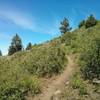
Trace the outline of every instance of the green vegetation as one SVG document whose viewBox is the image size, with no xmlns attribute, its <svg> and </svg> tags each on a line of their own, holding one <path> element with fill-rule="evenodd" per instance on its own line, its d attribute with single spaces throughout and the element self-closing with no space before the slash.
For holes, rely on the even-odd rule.
<svg viewBox="0 0 100 100">
<path fill-rule="evenodd" d="M 97 22 L 96 18 L 92 15 L 90 15 L 86 20 L 82 20 L 79 24 L 78 27 L 80 28 L 84 26 L 86 27 L 84 28 L 89 28 L 94 26 L 98 23 Z"/>
<path fill-rule="evenodd" d="M 100 80 L 100 30 L 99 32 L 100 26 L 100 21 L 97 21 L 92 15 L 85 21 L 84 25 L 82 20 L 82 25 L 80 25 L 79 29 L 77 29 L 71 32 L 70 37 L 72 38 L 68 38 L 67 34 L 62 35 L 61 40 L 62 41 L 63 39 L 63 42 L 61 43 L 65 44 L 65 45 L 68 50 L 68 54 L 77 54 L 77 57 L 79 57 L 78 62 L 77 62 L 79 67 L 78 68 L 78 73 L 74 74 L 72 79 L 69 85 L 65 87 L 67 88 L 66 89 L 63 93 L 62 100 L 66 100 L 66 97 L 69 100 L 73 100 L 71 99 L 77 100 L 75 99 L 84 100 L 99 100 L 100 98 L 100 84 L 93 84 L 93 80 Z M 67 41 L 69 44 L 70 45 L 66 45 Z M 70 43 L 68 42 L 70 39 Z M 72 96 L 73 94 L 73 98 Z M 94 23 L 96 24 L 93 24 Z"/>
<path fill-rule="evenodd" d="M 78 27 L 81 28 L 83 26 L 85 26 L 85 20 L 83 20 L 79 23 Z"/>
<path fill-rule="evenodd" d="M 37 45 L 32 47 L 31 51 L 21 51 L 16 53 L 11 56 L 7 56 L 7 57 L 0 58 L 0 100 L 25 100 L 25 98 L 29 93 L 33 95 L 33 96 L 38 93 L 40 92 L 40 84 L 38 75 L 39 76 L 52 76 L 53 74 L 57 74 L 61 72 L 64 68 L 65 54 L 63 50 L 63 47 L 59 46 L 43 45 Z"/>
<path fill-rule="evenodd" d="M 11 62 L 10 58 L 6 59 L 7 58 L 4 58 L 0 59 L 0 100 L 24 100 L 26 95 L 28 95 L 29 91 L 32 95 L 39 93 L 40 91 L 39 81 L 36 77 L 29 74 L 23 67 L 24 66 L 19 66 L 17 63 L 19 62 L 14 63 L 16 62 Z"/>
<path fill-rule="evenodd" d="M 2 53 L 0 49 L 0 56 L 2 56 Z"/>
<path fill-rule="evenodd" d="M 30 43 L 27 45 L 26 50 L 22 50 L 22 42 L 20 37 L 16 34 L 13 38 L 11 44 L 9 48 L 9 53 L 7 53 L 11 56 L 0 57 L 0 100 L 25 100 L 27 95 L 30 94 L 34 96 L 35 95 L 40 92 L 41 92 L 41 83 L 40 78 L 43 77 L 51 77 L 54 75 L 60 74 L 64 69 L 64 66 L 67 62 L 66 57 L 65 59 L 66 54 L 76 54 L 80 58 L 78 59 L 79 65 L 79 72 L 74 75 L 70 83 L 70 87 L 69 91 L 78 91 L 78 95 L 81 96 L 88 95 L 89 91 L 88 90 L 87 84 L 89 84 L 90 83 L 85 83 L 86 80 L 91 80 L 95 79 L 100 80 L 100 31 L 100 24 L 99 20 L 98 22 L 92 14 L 87 20 L 80 21 L 79 28 L 73 31 L 70 31 L 71 27 L 70 29 L 69 21 L 65 18 L 61 23 L 60 31 L 63 33 L 60 37 L 53 39 L 52 40 L 41 44 L 33 45 Z M 94 89 L 97 90 L 99 89 Z"/>
<path fill-rule="evenodd" d="M 23 47 L 22 48 L 22 43 L 21 39 L 18 35 L 17 33 L 13 38 L 11 44 L 11 46 L 9 48 L 8 55 L 11 55 L 15 53 L 16 52 L 21 51 Z"/>
<path fill-rule="evenodd" d="M 100 38 L 98 37 L 99 38 L 94 38 L 94 39 L 90 44 L 86 50 L 86 52 L 85 50 L 81 56 L 83 58 L 80 60 L 84 61 L 84 65 L 83 63 L 84 68 L 82 68 L 82 72 L 84 73 L 84 77 L 88 79 L 93 80 L 95 78 L 100 79 Z"/>
<path fill-rule="evenodd" d="M 85 27 L 88 28 L 96 25 L 97 23 L 97 21 L 93 15 L 90 15 L 86 21 Z"/>
<path fill-rule="evenodd" d="M 32 45 L 31 42 L 29 42 L 26 48 L 26 50 L 31 50 L 32 49 Z"/>
<path fill-rule="evenodd" d="M 61 23 L 60 29 L 59 27 L 61 33 L 65 33 L 70 31 L 71 30 L 68 19 L 66 18 L 64 18 L 64 19 Z"/>
<path fill-rule="evenodd" d="M 79 74 L 76 73 L 72 79 L 71 84 L 73 88 L 74 89 L 78 89 L 79 91 L 79 95 L 86 95 L 87 93 L 86 86 L 83 81 L 81 77 L 80 78 Z"/>
<path fill-rule="evenodd" d="M 73 39 L 74 40 L 75 39 L 75 35 L 71 32 L 65 32 L 67 33 L 63 34 L 60 40 L 62 41 L 60 42 L 65 44 L 65 46 L 70 46 Z"/>
<path fill-rule="evenodd" d="M 100 31 L 99 33 L 100 24 L 98 20 L 98 24 L 96 26 L 86 29 L 84 28 L 86 27 L 81 27 L 81 28 L 74 31 L 70 34 L 67 32 L 66 34 L 62 35 L 61 40 L 62 41 L 63 39 L 63 43 L 66 43 L 64 44 L 69 43 L 65 46 L 67 46 L 68 49 L 69 47 L 69 51 L 67 52 L 74 53 L 78 53 L 80 56 L 81 68 L 82 74 L 83 72 L 83 77 L 85 77 L 85 78 L 93 80 L 95 78 L 100 79 L 100 40 L 99 36 L 100 38 Z M 91 19 L 90 16 L 89 18 Z"/>
<path fill-rule="evenodd" d="M 31 74 L 35 74 L 40 76 L 51 75 L 59 73 L 63 70 L 64 66 L 62 65 L 64 65 L 65 55 L 64 51 L 60 48 L 62 47 L 56 46 L 44 46 L 40 45 L 42 46 L 34 46 L 31 51 L 32 52 L 28 52 L 24 53 L 23 51 L 23 55 L 21 52 L 14 55 L 14 58 L 12 56 L 12 60 L 13 59 L 15 59 L 15 63 L 17 59 L 17 63 L 18 62 L 22 61 L 21 60 L 21 58 L 23 58 L 22 63 L 21 67 L 22 66 L 24 66 Z M 15 57 L 17 58 L 16 60 Z M 19 57 L 20 55 L 20 59 Z"/>
</svg>

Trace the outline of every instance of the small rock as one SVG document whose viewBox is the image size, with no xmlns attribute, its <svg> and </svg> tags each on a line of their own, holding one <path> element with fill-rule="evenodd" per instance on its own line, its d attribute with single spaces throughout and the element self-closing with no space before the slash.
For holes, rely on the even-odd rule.
<svg viewBox="0 0 100 100">
<path fill-rule="evenodd" d="M 52 100 L 62 100 L 60 99 L 61 95 L 61 91 L 59 90 L 57 90 L 53 95 L 51 99 Z"/>
<path fill-rule="evenodd" d="M 68 80 L 65 84 L 65 85 L 69 85 L 69 81 Z"/>
<path fill-rule="evenodd" d="M 60 92 L 62 91 L 58 90 L 53 94 L 56 95 L 60 95 L 62 93 Z"/>
<path fill-rule="evenodd" d="M 95 84 L 100 84 L 100 80 L 94 79 L 93 82 Z"/>
</svg>

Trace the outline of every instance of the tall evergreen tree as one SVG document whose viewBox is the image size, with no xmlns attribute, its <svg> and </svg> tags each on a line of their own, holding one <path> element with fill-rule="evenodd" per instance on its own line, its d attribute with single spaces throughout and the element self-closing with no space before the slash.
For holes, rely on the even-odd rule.
<svg viewBox="0 0 100 100">
<path fill-rule="evenodd" d="M 59 27 L 61 33 L 65 33 L 71 30 L 71 28 L 69 24 L 69 22 L 67 18 L 64 18 L 64 19 L 61 23 L 60 29 Z"/>
<path fill-rule="evenodd" d="M 22 49 L 23 48 L 21 39 L 17 33 L 13 38 L 11 44 L 11 46 L 9 48 L 8 55 L 11 55 L 18 51 L 21 51 Z"/>
<path fill-rule="evenodd" d="M 2 56 L 2 53 L 0 49 L 0 56 Z"/>
<path fill-rule="evenodd" d="M 26 50 L 28 50 L 32 49 L 32 45 L 31 42 L 29 42 L 26 48 Z"/>
</svg>

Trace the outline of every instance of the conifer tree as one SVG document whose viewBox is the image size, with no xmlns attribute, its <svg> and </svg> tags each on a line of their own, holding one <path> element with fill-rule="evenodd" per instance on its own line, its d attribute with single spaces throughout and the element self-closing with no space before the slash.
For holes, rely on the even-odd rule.
<svg viewBox="0 0 100 100">
<path fill-rule="evenodd" d="M 26 50 L 28 50 L 32 49 L 32 45 L 31 42 L 29 42 L 26 48 Z"/>
<path fill-rule="evenodd" d="M 78 27 L 81 28 L 83 26 L 85 26 L 85 20 L 83 20 L 79 23 Z"/>
<path fill-rule="evenodd" d="M 21 39 L 17 33 L 13 38 L 10 46 L 9 47 L 8 55 L 11 55 L 18 51 L 21 51 L 22 49 L 23 48 Z"/>
<path fill-rule="evenodd" d="M 96 25 L 97 23 L 97 22 L 96 18 L 92 15 L 90 15 L 86 21 L 85 27 L 88 28 Z"/>
<path fill-rule="evenodd" d="M 2 53 L 0 49 L 0 56 L 2 56 Z"/>
<path fill-rule="evenodd" d="M 70 24 L 69 26 L 69 22 L 67 18 L 64 18 L 64 19 L 61 23 L 60 29 L 59 27 L 61 33 L 65 33 L 70 31 L 71 29 Z"/>
</svg>

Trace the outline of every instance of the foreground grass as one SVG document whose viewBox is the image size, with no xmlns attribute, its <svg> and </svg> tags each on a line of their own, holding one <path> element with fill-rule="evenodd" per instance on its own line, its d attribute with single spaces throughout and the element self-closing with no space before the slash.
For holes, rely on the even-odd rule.
<svg viewBox="0 0 100 100">
<path fill-rule="evenodd" d="M 41 85 L 40 87 L 41 82 L 39 81 L 39 77 L 47 76 L 49 77 L 55 74 L 57 74 L 61 73 L 64 68 L 65 52 L 64 54 L 63 48 L 62 48 L 59 46 L 53 46 L 47 45 L 49 46 L 41 45 L 37 45 L 39 46 L 34 46 L 31 51 L 25 51 L 19 52 L 11 56 L 5 57 L 1 57 L 0 60 L 0 100 L 25 100 L 27 95 L 30 94 L 34 96 L 35 95 L 39 93 L 40 93 L 41 89 Z"/>
<path fill-rule="evenodd" d="M 88 67 L 88 66 L 86 62 L 91 60 L 89 59 L 85 59 L 89 56 L 91 57 L 89 58 L 94 58 L 96 60 L 94 52 L 93 51 L 94 57 L 93 55 L 92 57 L 90 52 L 85 53 L 86 51 L 90 51 L 90 49 L 92 50 L 93 48 L 90 48 L 90 45 L 95 45 L 92 43 L 94 43 L 93 41 L 97 39 L 99 44 L 100 42 L 99 42 L 100 40 L 100 22 L 97 22 L 99 23 L 95 26 L 87 29 L 84 28 L 86 27 L 79 28 L 81 29 L 76 29 L 75 31 L 71 32 L 72 37 L 69 39 L 69 43 L 65 38 L 65 35 L 66 35 L 67 38 L 67 34 L 62 35 L 63 41 L 64 45 L 65 44 L 67 52 L 69 53 L 67 54 L 78 54 L 79 59 L 78 60 L 78 66 L 79 64 L 78 68 L 80 69 L 76 70 L 79 72 L 75 74 L 71 80 L 68 86 L 66 86 L 65 91 L 63 91 L 62 95 L 61 100 L 99 100 L 100 98 L 100 84 L 93 84 L 92 82 L 93 78 L 90 80 L 89 81 L 91 75 L 90 74 L 88 78 L 85 78 L 85 76 L 83 72 L 81 71 L 83 71 L 85 66 L 87 66 Z M 94 69 L 95 71 L 93 72 L 97 73 L 95 72 L 98 70 L 98 74 L 95 74 L 93 75 L 96 76 L 100 76 L 99 71 L 100 73 L 100 66 L 99 66 L 96 67 L 99 69 L 96 70 L 96 68 L 94 65 Z M 98 61 L 98 62 L 95 62 L 95 65 L 97 64 L 100 65 L 99 60 Z M 89 73 L 89 71 L 87 67 L 87 70 L 85 72 Z M 100 60 L 100 57 L 98 52 L 98 60 L 99 58 Z M 100 51 L 99 45 L 98 47 L 98 51 Z M 93 66 L 94 61 L 93 59 L 92 63 Z M 91 68 L 93 67 L 89 66 L 91 69 L 93 69 Z M 96 46 L 93 47 L 96 48 Z M 69 44 L 66 43 L 68 42 Z M 98 79 L 100 79 L 99 77 Z M 86 60 L 83 60 L 84 59 Z"/>
<path fill-rule="evenodd" d="M 69 83 L 65 88 L 66 89 L 62 92 L 61 99 L 62 100 L 99 100 L 100 98 L 100 85 L 95 85 L 91 83 L 87 80 L 86 81 L 82 79 L 82 76 L 81 78 L 79 72 L 78 74 L 76 73 L 73 77 Z"/>
</svg>

